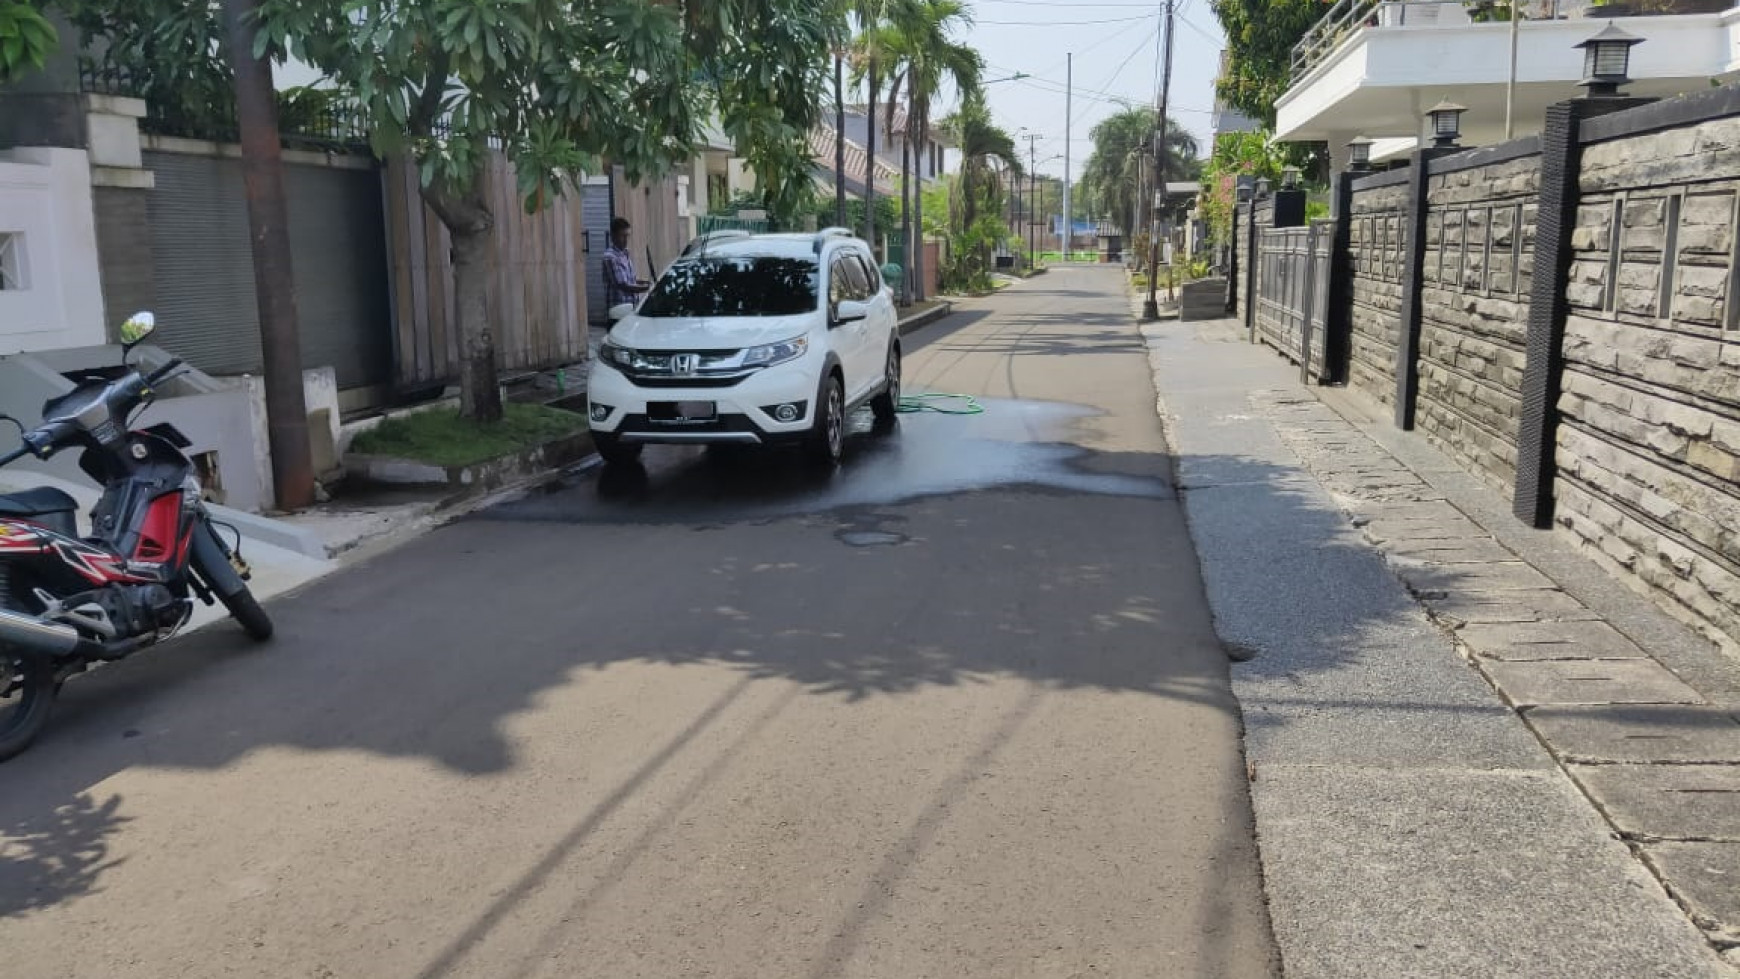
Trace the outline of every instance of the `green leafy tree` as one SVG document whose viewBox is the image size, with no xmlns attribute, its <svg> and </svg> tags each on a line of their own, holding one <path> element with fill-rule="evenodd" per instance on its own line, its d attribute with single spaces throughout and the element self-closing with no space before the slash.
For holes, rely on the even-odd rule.
<svg viewBox="0 0 1740 979">
<path fill-rule="evenodd" d="M 1236 190 L 1239 177 L 1266 178 L 1273 182 L 1280 180 L 1282 167 L 1289 161 L 1284 145 L 1275 142 L 1267 132 L 1235 132 L 1220 134 L 1204 175 L 1204 187 L 1199 199 L 1199 211 L 1219 241 L 1229 240 L 1233 214 L 1236 207 Z"/>
<path fill-rule="evenodd" d="M 32 5 L 14 0 L 0 0 L 0 84 L 28 71 L 42 67 L 47 57 L 58 45 L 58 34 L 53 25 Z"/>
<path fill-rule="evenodd" d="M 940 126 L 956 144 L 962 155 L 958 195 L 962 204 L 959 227 L 966 228 L 976 224 L 981 211 L 1000 213 L 1010 181 L 1019 180 L 1024 174 L 1012 135 L 994 123 L 982 92 L 974 92 L 967 97 L 958 111 L 942 120 Z"/>
<path fill-rule="evenodd" d="M 1129 231 L 1136 232 L 1147 224 L 1143 190 L 1153 188 L 1153 158 L 1147 151 L 1158 128 L 1157 116 L 1153 108 L 1139 107 L 1125 110 L 1102 120 L 1090 132 L 1094 147 L 1086 164 L 1082 180 L 1089 201 L 1098 213 L 1124 223 Z M 1200 173 L 1199 148 L 1191 133 L 1170 122 L 1167 129 L 1167 153 L 1166 178 L 1169 182 L 1195 180 Z"/>
<path fill-rule="evenodd" d="M 1272 128 L 1275 122 L 1275 103 L 1289 89 L 1293 47 L 1329 9 L 1318 0 L 1212 0 L 1212 6 L 1225 32 L 1227 47 L 1226 69 L 1217 83 L 1217 92 L 1229 105 Z"/>
<path fill-rule="evenodd" d="M 978 92 L 983 73 L 983 59 L 975 49 L 952 38 L 955 30 L 972 26 L 972 15 L 962 0 L 906 0 L 891 7 L 885 49 L 891 53 L 896 68 L 890 80 L 890 124 L 904 84 L 909 105 L 904 145 L 912 151 L 903 155 L 903 181 L 910 184 L 914 176 L 912 155 L 929 143 L 932 105 L 945 83 L 952 83 L 963 96 L 970 97 Z M 923 250 L 910 241 L 912 281 L 922 291 L 923 275 Z M 923 198 L 920 194 L 914 202 L 916 224 L 923 222 Z"/>
<path fill-rule="evenodd" d="M 646 0 L 434 0 L 414 4 L 387 0 L 264 0 L 260 42 L 316 66 L 362 110 L 374 149 L 383 156 L 407 154 L 418 164 L 422 196 L 451 234 L 455 297 L 463 344 L 462 415 L 492 421 L 501 415 L 494 342 L 486 305 L 488 265 L 496 220 L 481 179 L 490 149 L 498 147 L 515 166 L 525 207 L 532 211 L 566 188 L 579 173 L 607 162 L 621 165 L 631 180 L 656 177 L 693 152 L 700 120 L 713 110 L 756 172 L 770 211 L 794 215 L 809 206 L 813 197 L 805 135 L 818 117 L 824 63 L 838 28 L 825 8 L 800 0 L 685 0 L 681 4 Z"/>
</svg>

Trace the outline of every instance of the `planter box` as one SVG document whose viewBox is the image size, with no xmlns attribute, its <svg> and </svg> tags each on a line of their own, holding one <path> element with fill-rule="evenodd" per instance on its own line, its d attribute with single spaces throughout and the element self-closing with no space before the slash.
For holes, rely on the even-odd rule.
<svg viewBox="0 0 1740 979">
<path fill-rule="evenodd" d="M 344 458 L 346 478 L 369 483 L 404 486 L 446 487 L 455 498 L 481 495 L 524 480 L 564 468 L 583 459 L 594 451 L 590 432 L 583 431 L 512 454 L 464 466 L 445 467 L 411 460 L 376 455 L 352 454 Z"/>
</svg>

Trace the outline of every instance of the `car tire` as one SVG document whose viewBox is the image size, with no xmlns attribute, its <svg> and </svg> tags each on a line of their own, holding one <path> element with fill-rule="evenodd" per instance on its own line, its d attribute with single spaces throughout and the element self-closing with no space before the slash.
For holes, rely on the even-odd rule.
<svg viewBox="0 0 1740 979">
<path fill-rule="evenodd" d="M 871 405 L 874 416 L 879 422 L 888 422 L 894 420 L 899 411 L 901 395 L 901 353 L 898 343 L 891 343 L 887 355 L 885 370 L 885 385 L 883 391 L 872 399 Z"/>
<path fill-rule="evenodd" d="M 843 384 L 838 374 L 831 372 L 825 377 L 817 398 L 817 409 L 812 430 L 806 443 L 806 452 L 812 462 L 821 468 L 831 469 L 839 465 L 843 453 L 844 433 L 846 423 Z"/>
<path fill-rule="evenodd" d="M 615 433 L 593 432 L 592 437 L 595 449 L 606 463 L 612 465 L 631 465 L 639 462 L 644 446 L 642 443 L 625 442 Z"/>
</svg>

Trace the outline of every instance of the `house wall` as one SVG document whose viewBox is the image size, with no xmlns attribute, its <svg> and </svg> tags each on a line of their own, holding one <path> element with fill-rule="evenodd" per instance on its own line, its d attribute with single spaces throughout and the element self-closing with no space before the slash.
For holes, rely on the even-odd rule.
<svg viewBox="0 0 1740 979">
<path fill-rule="evenodd" d="M 5 254 L 7 288 L 0 288 L 0 354 L 100 343 L 104 340 L 105 309 L 100 288 L 96 225 L 93 218 L 89 155 L 83 149 L 19 148 L 0 152 L 0 252 Z"/>
</svg>

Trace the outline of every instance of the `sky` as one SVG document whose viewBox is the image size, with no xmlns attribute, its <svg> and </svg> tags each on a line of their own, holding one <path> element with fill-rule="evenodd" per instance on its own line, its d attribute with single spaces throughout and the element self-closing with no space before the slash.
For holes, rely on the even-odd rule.
<svg viewBox="0 0 1740 979">
<path fill-rule="evenodd" d="M 1089 135 L 1095 123 L 1133 104 L 1154 106 L 1160 86 L 1162 3 L 1142 0 L 969 0 L 976 24 L 956 37 L 978 49 L 986 61 L 987 97 L 997 123 L 1016 136 L 1019 149 L 1027 157 L 1029 143 L 1021 128 L 1043 137 L 1032 142 L 1032 153 L 1042 174 L 1064 176 L 1067 56 L 1073 52 L 1073 96 L 1069 128 L 1070 177 L 1077 180 L 1093 145 Z M 1224 37 L 1208 0 L 1176 0 L 1169 120 L 1191 131 L 1205 147 L 1210 133 L 1213 85 Z M 1019 72 L 1031 77 L 1006 82 Z"/>
</svg>

